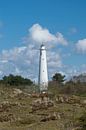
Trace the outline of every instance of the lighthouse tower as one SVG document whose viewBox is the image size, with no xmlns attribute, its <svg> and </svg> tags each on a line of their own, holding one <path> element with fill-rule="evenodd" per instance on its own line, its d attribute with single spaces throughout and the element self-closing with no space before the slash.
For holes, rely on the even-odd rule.
<svg viewBox="0 0 86 130">
<path fill-rule="evenodd" d="M 46 92 L 47 91 L 48 83 L 48 79 L 47 66 L 46 54 L 46 50 L 44 45 L 42 44 L 40 48 L 40 53 L 39 66 L 39 82 L 40 92 Z"/>
</svg>

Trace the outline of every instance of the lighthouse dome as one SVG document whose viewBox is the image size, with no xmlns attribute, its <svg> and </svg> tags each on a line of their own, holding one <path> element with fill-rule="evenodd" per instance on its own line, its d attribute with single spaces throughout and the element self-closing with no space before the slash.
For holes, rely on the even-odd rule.
<svg viewBox="0 0 86 130">
<path fill-rule="evenodd" d="M 42 43 L 41 48 L 43 50 L 45 50 L 45 47 Z"/>
</svg>

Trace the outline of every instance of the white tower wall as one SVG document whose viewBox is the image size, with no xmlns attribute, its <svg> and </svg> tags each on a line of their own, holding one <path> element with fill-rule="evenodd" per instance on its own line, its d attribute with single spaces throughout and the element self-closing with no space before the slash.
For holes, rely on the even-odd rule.
<svg viewBox="0 0 86 130">
<path fill-rule="evenodd" d="M 43 45 L 41 45 L 40 50 L 40 54 L 39 67 L 39 80 L 40 92 L 45 91 L 47 91 L 48 83 L 48 79 L 47 66 L 46 52 L 45 46 Z"/>
</svg>

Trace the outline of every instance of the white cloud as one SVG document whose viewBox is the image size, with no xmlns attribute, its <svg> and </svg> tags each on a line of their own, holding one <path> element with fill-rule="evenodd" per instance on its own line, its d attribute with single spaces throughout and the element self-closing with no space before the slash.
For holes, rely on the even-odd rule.
<svg viewBox="0 0 86 130">
<path fill-rule="evenodd" d="M 81 39 L 83 40 L 79 40 L 76 44 L 76 47 L 77 51 L 82 53 L 86 53 L 86 39 Z"/>
<path fill-rule="evenodd" d="M 57 43 L 59 43 L 63 45 L 67 45 L 68 43 L 66 39 L 64 37 L 60 32 L 57 32 L 56 36 L 57 40 Z"/>
<path fill-rule="evenodd" d="M 44 28 L 42 28 L 39 24 L 35 24 L 29 29 L 29 33 L 24 39 L 25 43 L 27 43 L 26 46 L 17 47 L 7 50 L 3 50 L 1 54 L 0 52 L 0 76 L 7 75 L 11 73 L 17 75 L 15 74 L 19 74 L 25 77 L 33 79 L 37 79 L 38 75 L 39 65 L 39 45 L 43 42 L 47 42 L 46 46 L 50 47 L 51 48 L 50 46 L 55 46 L 55 48 L 57 44 L 67 45 L 67 42 L 61 33 L 59 32 L 55 35 L 50 33 L 48 29 Z M 48 69 L 48 70 L 50 77 L 51 75 L 51 74 L 55 72 L 60 68 L 63 66 L 61 56 L 57 50 L 57 52 L 52 49 L 48 49 L 50 50 L 47 50 Z"/>
<path fill-rule="evenodd" d="M 32 39 L 33 40 L 40 43 L 45 42 L 49 42 L 53 41 L 56 42 L 57 38 L 49 32 L 49 30 L 41 27 L 39 24 L 34 24 L 29 30 L 30 35 Z"/>
<path fill-rule="evenodd" d="M 7 63 L 9 61 L 7 60 L 1 60 L 0 63 Z"/>
<path fill-rule="evenodd" d="M 31 41 L 35 41 L 34 42 L 42 44 L 43 42 L 46 43 L 52 43 L 50 42 L 54 43 L 58 43 L 63 45 L 67 45 L 67 41 L 60 32 L 56 32 L 58 33 L 55 35 L 50 33 L 48 29 L 47 28 L 43 28 L 42 26 L 38 24 L 34 24 L 29 30 L 29 39 L 31 39 Z"/>
<path fill-rule="evenodd" d="M 62 67 L 62 63 L 61 59 L 60 54 L 56 52 L 48 51 L 47 54 L 48 65 L 49 67 L 53 67 L 53 69 L 56 68 L 61 68 Z"/>
<path fill-rule="evenodd" d="M 31 49 L 31 44 L 29 44 L 29 45 L 25 47 L 26 46 L 22 47 L 18 47 L 8 50 L 3 50 L 1 54 L 0 55 L 0 71 L 2 72 L 0 76 L 7 75 L 11 73 L 14 74 L 18 74 L 19 76 L 19 74 L 25 77 L 30 78 L 34 80 L 35 78 L 36 80 L 38 76 L 39 64 L 39 50 L 37 50 Z M 53 71 L 54 73 L 56 69 L 62 67 L 62 63 L 61 58 L 59 54 L 60 53 L 54 52 L 53 52 L 49 50 L 48 52 L 47 50 L 47 55 L 48 67 L 48 71 L 51 75 Z"/>
<path fill-rule="evenodd" d="M 2 73 L 4 74 L 0 76 L 11 74 L 9 73 L 15 74 L 19 74 L 25 77 L 32 78 L 33 80 L 36 75 L 37 77 L 37 72 L 39 71 L 35 72 L 37 69 L 34 67 L 37 66 L 38 62 L 37 59 L 38 61 L 38 56 L 37 51 L 29 49 L 30 46 L 24 46 L 22 47 L 18 47 L 8 50 L 3 50 L 1 54 L 0 55 L 0 71 L 4 72 Z"/>
<path fill-rule="evenodd" d="M 65 76 L 66 74 L 66 79 L 69 80 L 74 76 L 77 76 L 81 74 L 86 74 L 86 64 L 82 64 L 81 66 L 70 65 L 66 65 L 61 68 L 61 71 L 64 72 Z"/>
</svg>

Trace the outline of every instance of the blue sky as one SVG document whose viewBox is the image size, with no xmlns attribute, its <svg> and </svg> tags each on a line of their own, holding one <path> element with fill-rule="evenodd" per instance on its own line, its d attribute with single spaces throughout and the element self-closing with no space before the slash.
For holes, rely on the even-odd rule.
<svg viewBox="0 0 86 130">
<path fill-rule="evenodd" d="M 0 77 L 1 77 L 10 73 L 16 74 L 20 74 L 25 77 L 32 78 L 33 80 L 37 80 L 38 74 L 38 59 L 39 53 L 36 49 L 40 46 L 41 42 L 46 41 L 47 55 L 48 63 L 48 67 L 49 77 L 53 77 L 51 76 L 56 72 L 61 72 L 65 75 L 70 76 L 81 73 L 86 73 L 86 19 L 86 0 L 14 0 L 16 1 L 10 0 L 0 0 Z"/>
</svg>

